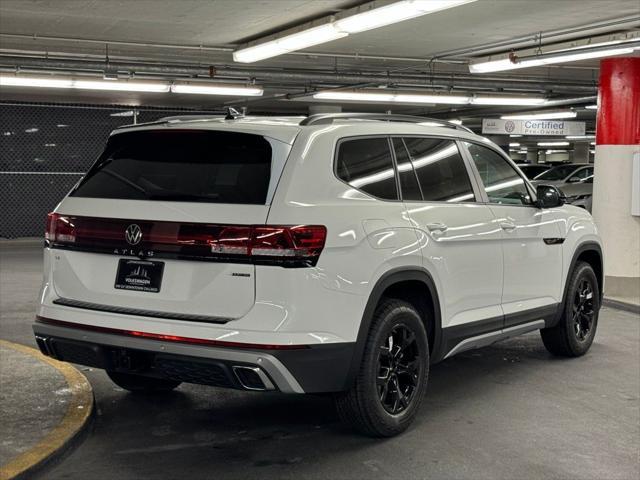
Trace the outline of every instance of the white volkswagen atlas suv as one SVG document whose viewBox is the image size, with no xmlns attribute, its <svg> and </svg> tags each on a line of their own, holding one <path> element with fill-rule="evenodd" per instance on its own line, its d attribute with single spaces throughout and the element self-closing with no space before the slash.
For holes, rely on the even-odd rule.
<svg viewBox="0 0 640 480">
<path fill-rule="evenodd" d="M 370 436 L 390 436 L 405 430 L 417 413 L 426 390 L 430 365 L 459 353 L 537 329 L 551 354 L 573 357 L 585 354 L 594 340 L 603 287 L 602 245 L 591 215 L 583 209 L 564 204 L 555 186 L 538 185 L 535 190 L 513 162 L 494 144 L 463 127 L 417 117 L 363 114 L 326 114 L 307 117 L 183 117 L 116 129 L 96 163 L 48 217 L 42 290 L 34 330 L 40 350 L 55 359 L 103 369 L 117 385 L 133 392 L 168 391 L 185 382 L 255 391 L 276 391 L 293 394 L 333 392 L 340 417 Z"/>
</svg>

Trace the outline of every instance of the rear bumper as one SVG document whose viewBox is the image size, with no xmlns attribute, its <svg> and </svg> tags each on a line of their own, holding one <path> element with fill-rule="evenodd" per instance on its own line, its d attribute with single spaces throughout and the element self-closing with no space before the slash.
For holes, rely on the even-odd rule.
<svg viewBox="0 0 640 480">
<path fill-rule="evenodd" d="M 44 354 L 62 361 L 103 369 L 171 379 L 184 382 L 247 390 L 278 390 L 284 393 L 316 393 L 341 391 L 348 388 L 346 382 L 352 359 L 355 343 L 343 343 L 316 345 L 294 350 L 268 350 L 197 345 L 91 331 L 78 324 L 77 328 L 37 322 L 32 325 L 39 348 Z"/>
</svg>

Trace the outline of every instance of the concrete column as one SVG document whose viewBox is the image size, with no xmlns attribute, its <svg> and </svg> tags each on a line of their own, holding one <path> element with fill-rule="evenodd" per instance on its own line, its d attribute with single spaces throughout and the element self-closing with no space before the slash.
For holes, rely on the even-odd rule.
<svg viewBox="0 0 640 480">
<path fill-rule="evenodd" d="M 528 150 L 527 153 L 526 158 L 529 163 L 533 164 L 537 164 L 538 162 L 538 155 L 537 150 Z"/>
<path fill-rule="evenodd" d="M 538 163 L 545 163 L 546 161 L 546 151 L 544 150 L 538 150 L 537 153 Z"/>
<path fill-rule="evenodd" d="M 573 161 L 575 163 L 589 163 L 589 155 L 590 145 L 588 141 L 586 142 L 574 142 Z"/>
<path fill-rule="evenodd" d="M 595 170 L 593 200 L 593 215 L 604 243 L 605 285 L 605 295 L 640 305 L 640 216 L 632 216 L 631 209 L 634 155 L 640 155 L 640 57 L 619 57 L 602 60 L 600 64 L 599 99 L 596 134 Z"/>
</svg>

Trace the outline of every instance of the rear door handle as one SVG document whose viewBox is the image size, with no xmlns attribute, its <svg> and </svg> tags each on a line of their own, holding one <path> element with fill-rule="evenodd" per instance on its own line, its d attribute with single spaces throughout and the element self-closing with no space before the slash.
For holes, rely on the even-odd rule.
<svg viewBox="0 0 640 480">
<path fill-rule="evenodd" d="M 427 230 L 432 233 L 443 233 L 447 231 L 448 227 L 446 224 L 439 222 L 436 222 L 427 224 L 426 225 Z"/>
<path fill-rule="evenodd" d="M 503 221 L 498 225 L 505 231 L 510 232 L 516 229 L 516 224 L 510 221 Z"/>
</svg>

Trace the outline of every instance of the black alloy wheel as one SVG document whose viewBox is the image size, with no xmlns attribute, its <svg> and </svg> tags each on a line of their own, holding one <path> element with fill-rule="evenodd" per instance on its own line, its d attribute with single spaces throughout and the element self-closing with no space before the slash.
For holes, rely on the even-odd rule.
<svg viewBox="0 0 640 480">
<path fill-rule="evenodd" d="M 422 372 L 416 336 L 405 324 L 395 326 L 379 349 L 378 362 L 378 373 L 376 384 L 379 397 L 383 407 L 386 411 L 393 415 L 399 414 L 409 406 L 418 385 L 418 380 Z"/>
<path fill-rule="evenodd" d="M 578 341 L 583 342 L 588 338 L 592 328 L 594 320 L 594 289 L 588 278 L 583 278 L 579 283 L 578 287 L 575 292 L 573 306 L 573 321 L 575 334 Z"/>
<path fill-rule="evenodd" d="M 584 355 L 592 345 L 596 332 L 601 299 L 599 283 L 593 267 L 584 261 L 578 261 L 568 279 L 565 298 L 557 325 L 540 330 L 541 335 L 544 345 L 549 352 L 556 356 L 575 357 Z"/>
</svg>

